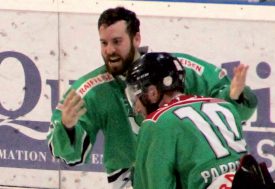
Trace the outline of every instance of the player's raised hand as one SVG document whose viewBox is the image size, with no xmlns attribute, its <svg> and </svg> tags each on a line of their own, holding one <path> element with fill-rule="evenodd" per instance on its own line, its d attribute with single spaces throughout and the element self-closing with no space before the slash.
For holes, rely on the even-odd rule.
<svg viewBox="0 0 275 189">
<path fill-rule="evenodd" d="M 84 100 L 77 94 L 75 90 L 71 90 L 65 99 L 63 104 L 62 111 L 62 122 L 66 128 L 73 128 L 76 124 L 80 116 L 84 114 L 86 112 L 86 108 L 84 106 Z"/>
<path fill-rule="evenodd" d="M 230 91 L 230 95 L 231 99 L 235 99 L 234 100 L 238 99 L 240 95 L 243 91 L 245 86 L 247 71 L 249 67 L 248 66 L 248 65 L 241 64 L 234 68 L 234 74 L 233 78 L 231 82 Z"/>
</svg>

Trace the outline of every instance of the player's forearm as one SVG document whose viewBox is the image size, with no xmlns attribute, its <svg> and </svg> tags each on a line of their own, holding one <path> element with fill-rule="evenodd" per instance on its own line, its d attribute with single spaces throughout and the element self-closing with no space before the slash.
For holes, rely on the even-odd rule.
<svg viewBox="0 0 275 189">
<path fill-rule="evenodd" d="M 225 99 L 225 100 L 234 104 L 238 111 L 243 121 L 244 120 L 248 120 L 252 116 L 256 109 L 257 105 L 257 98 L 256 96 L 250 88 L 246 86 L 241 94 L 238 99 L 232 99 L 230 96 L 230 88 L 231 87 L 227 86 L 222 89 L 218 91 L 220 92 L 216 95 L 216 97 Z"/>
<path fill-rule="evenodd" d="M 82 163 L 87 160 L 88 157 L 84 157 L 84 154 L 87 154 L 87 151 L 91 152 L 91 146 L 90 141 L 87 134 L 86 133 L 80 126 L 75 128 L 73 131 L 68 132 L 60 121 L 56 120 L 53 120 L 53 124 L 50 130 L 48 137 L 47 137 L 50 149 L 52 153 L 55 157 L 63 159 L 67 164 L 72 165 Z M 70 136 L 70 135 L 74 135 L 75 136 Z"/>
<path fill-rule="evenodd" d="M 251 117 L 255 111 L 257 106 L 257 97 L 249 87 L 245 87 L 245 88 L 240 97 L 236 100 L 235 101 L 237 102 L 238 110 L 239 111 L 241 115 L 244 120 L 248 120 Z"/>
</svg>

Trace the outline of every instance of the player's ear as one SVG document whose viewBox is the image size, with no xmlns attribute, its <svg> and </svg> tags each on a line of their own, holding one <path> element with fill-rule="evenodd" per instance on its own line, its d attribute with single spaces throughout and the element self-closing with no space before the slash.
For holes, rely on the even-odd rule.
<svg viewBox="0 0 275 189">
<path fill-rule="evenodd" d="M 135 48 L 139 48 L 141 41 L 141 37 L 140 32 L 137 32 L 134 37 L 133 40 L 133 44 Z"/>
<path fill-rule="evenodd" d="M 155 85 L 150 85 L 149 87 L 148 85 L 147 91 L 148 91 L 147 93 L 149 102 L 151 103 L 155 103 L 159 101 L 160 96 L 160 92 L 159 91 Z"/>
</svg>

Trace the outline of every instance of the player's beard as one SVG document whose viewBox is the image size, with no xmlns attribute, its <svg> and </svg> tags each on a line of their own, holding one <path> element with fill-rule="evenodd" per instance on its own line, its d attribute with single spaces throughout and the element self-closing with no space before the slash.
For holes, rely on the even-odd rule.
<svg viewBox="0 0 275 189">
<path fill-rule="evenodd" d="M 105 63 L 106 67 L 108 72 L 112 74 L 113 76 L 122 75 L 126 72 L 129 66 L 130 66 L 134 59 L 135 53 L 135 48 L 132 41 L 131 41 L 130 50 L 126 57 L 124 58 L 119 55 L 115 53 L 106 57 L 105 59 L 103 56 Z M 116 57 L 121 61 L 120 65 L 116 66 L 111 66 L 108 64 L 112 64 L 111 60 L 110 62 L 111 57 Z M 113 63 L 116 64 L 118 63 Z"/>
</svg>

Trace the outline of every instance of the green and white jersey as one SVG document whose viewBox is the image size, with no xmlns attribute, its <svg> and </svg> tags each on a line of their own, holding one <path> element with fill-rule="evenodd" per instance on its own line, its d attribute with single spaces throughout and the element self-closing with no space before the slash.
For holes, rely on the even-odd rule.
<svg viewBox="0 0 275 189">
<path fill-rule="evenodd" d="M 240 116 L 233 105 L 225 101 L 219 99 L 184 96 L 179 96 L 170 103 L 157 111 L 149 115 L 147 119 L 143 122 L 139 133 L 138 140 L 137 155 L 135 167 L 134 184 L 134 189 L 175 189 L 176 187 L 184 189 L 204 189 L 217 177 L 225 172 L 235 171 L 239 164 L 239 160 L 242 155 L 247 152 L 246 147 L 246 143 L 243 136 Z M 180 183 L 180 187 L 175 183 Z"/>
<path fill-rule="evenodd" d="M 211 97 L 220 98 L 232 103 L 236 106 L 243 120 L 246 120 L 250 118 L 254 112 L 257 105 L 257 98 L 255 94 L 251 90 L 248 86 L 245 87 L 243 92 L 242 97 L 239 101 L 232 100 L 229 95 L 230 93 L 230 80 L 227 75 L 226 70 L 219 68 L 214 65 L 202 60 L 187 54 L 177 53 L 173 53 L 174 56 L 177 57 L 185 68 L 186 73 L 185 82 L 185 89 L 184 93 L 190 95 L 198 95 L 207 97 Z"/>
<path fill-rule="evenodd" d="M 84 100 L 87 111 L 80 119 L 75 127 L 72 140 L 72 136 L 69 136 L 61 121 L 62 100 L 55 111 L 53 112 L 52 123 L 48 137 L 49 145 L 53 155 L 64 160 L 67 164 L 72 165 L 90 162 L 90 156 L 92 148 L 96 140 L 96 135 L 100 129 L 104 135 L 104 157 L 103 161 L 108 173 L 121 169 L 132 167 L 135 158 L 136 140 L 136 135 L 132 130 L 129 118 L 132 116 L 131 108 L 124 94 L 124 90 L 126 86 L 125 82 L 119 78 L 115 78 L 106 71 L 105 66 L 103 66 L 98 69 L 84 76 L 75 82 L 73 84 L 71 88 L 76 90 Z"/>
<path fill-rule="evenodd" d="M 80 119 L 75 128 L 70 134 L 65 130 L 61 120 L 61 111 L 64 97 L 60 102 L 53 114 L 51 119 L 52 123 L 47 137 L 49 146 L 54 156 L 62 159 L 68 164 L 72 165 L 90 162 L 90 156 L 92 148 L 96 140 L 96 136 L 99 130 L 103 131 L 104 139 L 104 157 L 103 162 L 108 174 L 124 168 L 128 168 L 132 166 L 135 159 L 137 126 L 133 120 L 133 114 L 125 95 L 124 91 L 126 86 L 125 81 L 119 78 L 115 78 L 107 72 L 105 66 L 103 66 L 76 80 L 64 96 L 65 97 L 71 89 L 75 89 L 80 94 L 84 100 L 87 111 Z M 223 74 L 222 70 L 208 63 L 185 54 L 176 54 L 185 66 L 186 71 L 185 92 L 188 94 L 194 94 L 206 96 L 219 97 L 229 101 L 229 92 L 230 80 Z M 238 106 L 244 117 L 249 118 L 254 111 L 257 103 L 255 95 L 247 88 L 243 99 L 239 102 Z"/>
</svg>

